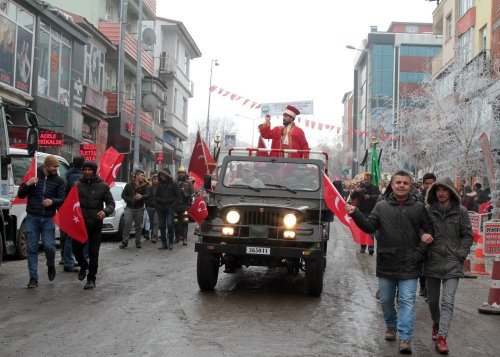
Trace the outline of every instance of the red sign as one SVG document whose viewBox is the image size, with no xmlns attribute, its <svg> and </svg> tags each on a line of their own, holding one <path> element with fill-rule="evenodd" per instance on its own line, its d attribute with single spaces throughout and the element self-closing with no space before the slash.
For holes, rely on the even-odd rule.
<svg viewBox="0 0 500 357">
<path fill-rule="evenodd" d="M 162 164 L 164 159 L 164 154 L 163 152 L 160 152 L 156 153 L 156 163 L 158 164 Z"/>
<path fill-rule="evenodd" d="M 80 144 L 80 150 L 79 155 L 84 157 L 86 161 L 92 161 L 96 162 L 97 160 L 97 145 L 93 144 Z"/>
<path fill-rule="evenodd" d="M 153 139 L 151 135 L 141 130 L 139 133 L 139 135 L 141 139 L 151 143 Z M 129 121 L 127 122 L 126 123 L 126 131 L 132 134 L 133 132 L 134 134 L 135 125 L 136 124 Z"/>
<path fill-rule="evenodd" d="M 64 137 L 63 133 L 46 130 L 40 130 L 39 139 L 39 146 L 42 147 L 47 147 L 58 148 L 63 146 Z"/>
<path fill-rule="evenodd" d="M 469 214 L 469 218 L 471 223 L 473 232 L 475 232 L 479 233 L 481 230 L 481 215 L 472 211 L 469 211 L 468 214 Z"/>
<path fill-rule="evenodd" d="M 494 222 L 490 221 L 484 223 L 484 227 L 483 232 L 485 249 L 484 250 L 484 254 L 490 256 L 500 254 L 500 222 Z"/>
</svg>

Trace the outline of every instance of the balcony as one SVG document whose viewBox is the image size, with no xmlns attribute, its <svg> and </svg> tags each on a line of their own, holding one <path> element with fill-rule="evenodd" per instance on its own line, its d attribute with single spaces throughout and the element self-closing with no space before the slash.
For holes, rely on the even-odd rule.
<svg viewBox="0 0 500 357">
<path fill-rule="evenodd" d="M 156 0 L 144 0 L 143 4 L 144 4 L 147 9 L 155 16 L 156 16 Z"/>
<path fill-rule="evenodd" d="M 184 87 L 184 88 L 192 99 L 193 95 L 194 89 L 194 84 L 187 76 L 177 65 L 175 61 L 167 58 L 160 61 L 159 75 L 161 80 L 166 82 L 167 79 L 176 79 L 179 84 Z"/>
<path fill-rule="evenodd" d="M 120 27 L 119 22 L 101 21 L 99 24 L 99 29 L 114 45 L 119 46 L 120 44 Z M 137 59 L 138 48 L 137 39 L 132 35 L 126 32 L 124 45 L 125 53 L 130 56 L 133 60 Z M 148 51 L 142 50 L 142 67 L 148 74 L 153 75 L 154 71 L 154 63 L 152 55 Z"/>
<path fill-rule="evenodd" d="M 113 92 L 106 92 L 104 93 L 108 100 L 107 109 L 107 115 L 117 115 L 118 112 L 117 107 L 118 100 L 117 99 L 117 93 Z M 135 102 L 131 100 L 125 100 L 122 105 L 122 112 L 127 114 L 132 117 L 135 117 Z M 149 127 L 152 127 L 152 119 L 151 114 L 143 111 L 141 111 L 140 119 L 141 123 L 142 123 Z"/>
<path fill-rule="evenodd" d="M 187 139 L 188 130 L 188 126 L 174 115 L 175 114 L 170 113 L 168 115 L 167 113 L 167 118 L 166 122 L 164 126 L 164 130 L 172 134 L 177 137 L 182 141 L 186 141 Z"/>
</svg>

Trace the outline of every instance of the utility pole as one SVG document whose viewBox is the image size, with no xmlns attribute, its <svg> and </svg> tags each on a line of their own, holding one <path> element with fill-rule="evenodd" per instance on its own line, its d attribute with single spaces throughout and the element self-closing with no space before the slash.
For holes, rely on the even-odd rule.
<svg viewBox="0 0 500 357">
<path fill-rule="evenodd" d="M 134 169 L 139 167 L 140 141 L 140 116 L 141 112 L 142 92 L 142 28 L 143 6 L 143 0 L 138 0 L 139 12 L 138 18 L 137 33 L 137 57 L 136 80 L 135 114 L 134 137 L 134 144 L 133 167 Z"/>
<path fill-rule="evenodd" d="M 118 62 L 117 85 L 117 115 L 120 116 L 123 103 L 124 85 L 124 64 L 125 52 L 124 48 L 126 32 L 126 28 L 128 7 L 128 0 L 121 0 L 120 13 L 119 24 L 120 22 L 120 44 L 118 50 Z"/>
</svg>

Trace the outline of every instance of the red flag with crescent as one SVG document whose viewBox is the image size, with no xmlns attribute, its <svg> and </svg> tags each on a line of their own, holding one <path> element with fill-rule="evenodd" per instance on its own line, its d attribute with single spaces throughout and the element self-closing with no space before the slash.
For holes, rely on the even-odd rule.
<svg viewBox="0 0 500 357">
<path fill-rule="evenodd" d="M 195 174 L 199 178 L 203 180 L 206 174 L 210 174 L 216 167 L 216 163 L 210 154 L 209 150 L 207 146 L 201 137 L 200 133 L 198 130 L 195 145 L 193 149 L 188 169 L 191 174 Z"/>
<path fill-rule="evenodd" d="M 121 166 L 122 162 L 124 158 L 124 155 L 119 153 L 114 147 L 109 147 L 101 156 L 100 164 L 97 173 L 101 178 L 104 181 L 111 187 L 113 186 L 116 179 L 117 174 Z"/>
<path fill-rule="evenodd" d="M 33 157 L 29 168 L 21 182 L 21 184 L 27 182 L 30 178 L 38 176 L 37 175 L 36 153 L 34 157 Z M 27 197 L 26 197 L 22 199 L 16 196 L 12 202 L 13 205 L 26 204 L 27 204 Z"/>
<path fill-rule="evenodd" d="M 339 218 L 340 222 L 350 229 L 352 235 L 355 242 L 361 245 L 373 245 L 373 239 L 370 234 L 366 233 L 359 228 L 355 223 L 353 219 L 348 215 L 345 209 L 346 202 L 339 193 L 327 176 L 323 173 L 324 195 L 325 203 L 330 210 Z"/>
<path fill-rule="evenodd" d="M 199 224 L 201 224 L 205 219 L 208 215 L 208 211 L 206 205 L 206 204 L 203 198 L 203 195 L 199 195 L 197 199 L 195 200 L 191 206 L 188 211 L 188 214 Z"/>
<path fill-rule="evenodd" d="M 88 237 L 81 209 L 77 187 L 78 186 L 74 184 L 62 205 L 52 219 L 53 222 L 63 231 L 68 234 L 71 238 L 84 244 L 88 239 Z"/>
</svg>

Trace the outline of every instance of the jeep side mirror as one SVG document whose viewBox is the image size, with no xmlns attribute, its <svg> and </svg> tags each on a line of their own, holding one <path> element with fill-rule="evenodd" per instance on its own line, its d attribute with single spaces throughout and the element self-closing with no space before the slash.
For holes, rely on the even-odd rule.
<svg viewBox="0 0 500 357">
<path fill-rule="evenodd" d="M 33 157 L 36 151 L 38 151 L 39 142 L 38 139 L 38 131 L 36 127 L 29 127 L 27 133 L 27 146 L 28 156 Z"/>
<path fill-rule="evenodd" d="M 211 175 L 208 174 L 204 176 L 204 183 L 203 187 L 207 190 L 211 190 L 211 182 L 212 180 Z"/>
</svg>

